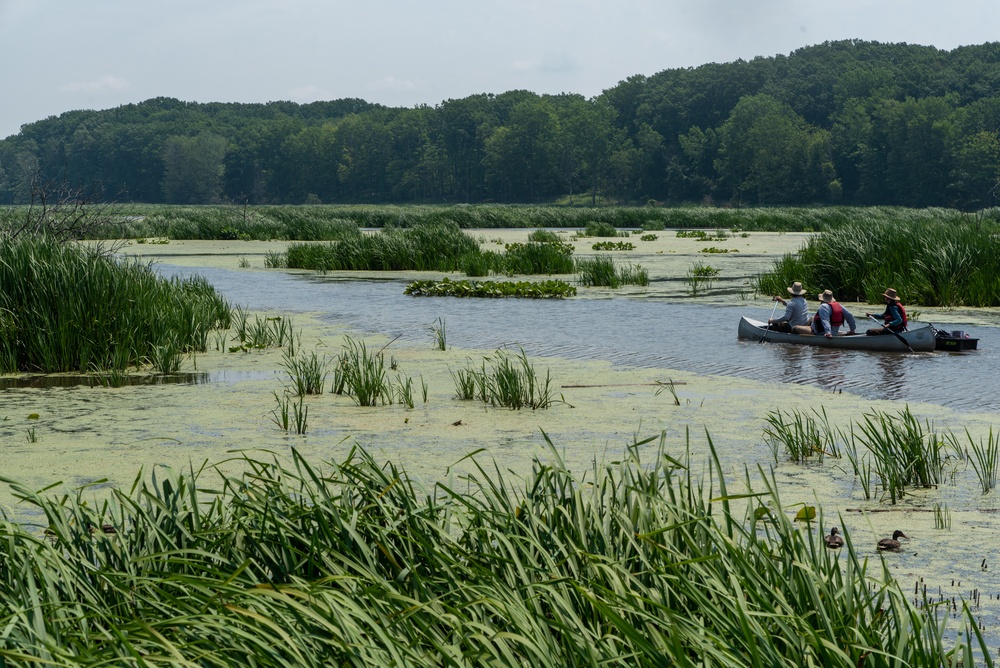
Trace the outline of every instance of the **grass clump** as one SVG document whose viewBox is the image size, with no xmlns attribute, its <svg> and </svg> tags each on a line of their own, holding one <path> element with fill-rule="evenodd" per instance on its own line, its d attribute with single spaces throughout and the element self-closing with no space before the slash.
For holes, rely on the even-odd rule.
<svg viewBox="0 0 1000 668">
<path fill-rule="evenodd" d="M 25 236 L 13 240 L 0 235 L 0 374 L 22 371 L 50 373 L 118 370 L 153 363 L 160 369 L 175 369 L 178 355 L 206 351 L 209 331 L 230 327 L 231 307 L 203 277 L 165 279 L 157 275 L 149 264 L 114 257 L 100 249 L 59 242 L 50 238 Z"/>
<path fill-rule="evenodd" d="M 412 389 L 412 379 L 398 375 L 395 380 L 389 377 L 382 351 L 370 352 L 363 341 L 359 342 L 347 336 L 345 344 L 334 365 L 331 392 L 340 395 L 347 394 L 360 406 L 373 406 L 400 403 L 405 405 L 409 408 L 413 408 Z"/>
<path fill-rule="evenodd" d="M 550 407 L 554 401 L 550 375 L 547 370 L 543 380 L 539 377 L 523 348 L 518 355 L 505 350 L 499 350 L 491 357 L 485 357 L 480 368 L 470 366 L 452 374 L 456 384 L 456 397 L 462 400 L 478 400 L 492 406 L 499 406 L 517 410 L 524 408 L 538 409 Z"/>
<path fill-rule="evenodd" d="M 801 464 L 814 459 L 821 464 L 825 456 L 840 457 L 835 430 L 831 427 L 824 407 L 820 413 L 813 409 L 811 415 L 792 410 L 788 415 L 780 410 L 768 413 L 765 419 L 768 425 L 764 431 L 765 440 L 771 446 L 775 461 L 778 461 L 778 451 L 783 448 L 791 460 Z"/>
<path fill-rule="evenodd" d="M 416 270 L 454 271 L 459 270 L 464 257 L 471 253 L 479 253 L 479 243 L 452 223 L 424 224 L 410 229 L 389 228 L 375 234 L 359 235 L 334 242 L 314 244 L 290 243 L 286 252 L 286 263 L 289 268 L 310 269 L 324 271 L 338 270 L 389 271 Z"/>
<path fill-rule="evenodd" d="M 505 252 L 501 254 L 489 252 L 483 254 L 489 261 L 491 270 L 495 273 L 511 276 L 516 275 L 537 275 L 570 274 L 574 272 L 573 245 L 557 241 L 553 242 L 535 242 L 505 244 Z"/>
<path fill-rule="evenodd" d="M 932 606 L 913 603 L 884 569 L 871 571 L 849 540 L 839 556 L 823 546 L 822 530 L 804 530 L 779 510 L 768 523 L 734 513 L 720 475 L 705 483 L 686 462 L 669 456 L 663 440 L 642 460 L 643 440 L 614 462 L 596 464 L 581 477 L 570 472 L 553 445 L 546 460 L 536 459 L 525 480 L 473 460 L 473 472 L 456 485 L 441 483 L 425 489 L 392 462 L 381 464 L 358 448 L 323 466 L 312 466 L 293 448 L 288 463 L 243 458 L 241 474 L 227 473 L 233 466 L 141 473 L 132 486 L 95 505 L 83 491 L 48 496 L 4 478 L 42 528 L 0 522 L 0 620 L 0 661 L 57 665 L 134 665 L 137 657 L 169 657 L 172 663 L 209 666 L 366 665 L 625 665 L 642 667 L 710 664 L 717 666 L 823 666 L 896 665 L 973 665 L 973 653 L 991 651 L 973 630 L 980 623 L 966 607 L 955 628 Z M 777 509 L 786 508 L 770 481 L 760 500 Z"/>
<path fill-rule="evenodd" d="M 649 284 L 648 271 L 637 265 L 629 264 L 623 267 L 616 266 L 612 257 L 605 255 L 599 255 L 592 258 L 581 259 L 577 261 L 578 282 L 582 285 L 588 287 L 594 287 L 601 286 L 613 288 L 618 288 L 624 285 L 632 285 L 645 286 Z"/>
</svg>

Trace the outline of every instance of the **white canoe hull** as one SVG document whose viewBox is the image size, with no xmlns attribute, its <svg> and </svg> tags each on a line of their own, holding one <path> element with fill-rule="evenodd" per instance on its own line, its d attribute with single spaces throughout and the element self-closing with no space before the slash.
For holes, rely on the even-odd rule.
<svg viewBox="0 0 1000 668">
<path fill-rule="evenodd" d="M 863 333 L 852 335 L 843 334 L 830 338 L 822 336 L 793 334 L 766 330 L 766 323 L 743 317 L 739 324 L 738 335 L 740 339 L 816 346 L 830 348 L 858 350 L 908 352 L 906 346 L 894 335 L 867 336 Z M 933 329 L 924 323 L 900 334 L 914 352 L 931 351 L 935 350 L 935 339 Z"/>
</svg>

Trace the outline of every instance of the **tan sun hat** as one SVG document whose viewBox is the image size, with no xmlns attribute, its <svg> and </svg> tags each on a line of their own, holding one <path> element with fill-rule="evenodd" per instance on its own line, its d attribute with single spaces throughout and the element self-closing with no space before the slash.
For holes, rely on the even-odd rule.
<svg viewBox="0 0 1000 668">
<path fill-rule="evenodd" d="M 794 282 L 791 287 L 787 288 L 788 292 L 794 295 L 801 295 L 805 293 L 805 291 L 801 283 L 802 282 Z"/>
<path fill-rule="evenodd" d="M 895 289 L 889 287 L 882 296 L 891 300 L 896 301 L 900 301 L 900 300 Z"/>
<path fill-rule="evenodd" d="M 823 302 L 830 303 L 836 301 L 831 290 L 825 290 L 824 292 L 818 295 L 818 299 Z"/>
</svg>

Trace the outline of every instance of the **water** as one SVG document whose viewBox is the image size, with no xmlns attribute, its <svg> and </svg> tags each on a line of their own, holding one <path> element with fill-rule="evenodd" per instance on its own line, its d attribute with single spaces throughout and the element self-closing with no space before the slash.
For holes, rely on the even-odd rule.
<svg viewBox="0 0 1000 668">
<path fill-rule="evenodd" d="M 406 341 L 432 343 L 431 325 L 437 317 L 445 319 L 448 345 L 461 348 L 495 349 L 504 346 L 522 346 L 530 356 L 554 356 L 572 359 L 600 359 L 627 366 L 670 369 L 775 382 L 805 384 L 875 399 L 933 403 L 964 411 L 1000 411 L 1000 358 L 994 343 L 999 339 L 996 326 L 947 325 L 980 339 L 980 350 L 960 353 L 878 353 L 739 341 L 736 334 L 739 318 L 744 315 L 764 320 L 771 309 L 751 304 L 741 307 L 626 298 L 551 300 L 503 299 L 415 298 L 403 294 L 406 282 L 345 280 L 319 275 L 292 275 L 279 272 L 240 272 L 215 268 L 192 268 L 158 265 L 164 275 L 203 275 L 232 302 L 260 311 L 275 310 L 318 313 L 321 317 L 364 333 L 375 332 Z"/>
</svg>

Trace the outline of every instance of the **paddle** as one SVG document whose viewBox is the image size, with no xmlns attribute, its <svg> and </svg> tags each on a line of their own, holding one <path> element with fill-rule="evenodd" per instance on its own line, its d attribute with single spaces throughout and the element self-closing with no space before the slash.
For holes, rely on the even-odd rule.
<svg viewBox="0 0 1000 668">
<path fill-rule="evenodd" d="M 899 333 L 885 327 L 884 328 L 884 323 L 880 323 L 880 321 L 870 314 L 867 314 L 869 318 L 878 323 L 883 324 L 883 328 L 886 329 L 896 337 L 911 353 L 915 352 L 909 345 L 907 341 Z"/>
<path fill-rule="evenodd" d="M 767 334 L 770 330 L 770 320 L 773 318 L 778 302 L 776 298 L 774 301 L 774 306 L 772 309 L 772 313 L 768 320 L 766 324 L 765 333 L 761 339 L 759 343 L 764 343 L 766 339 Z"/>
</svg>

